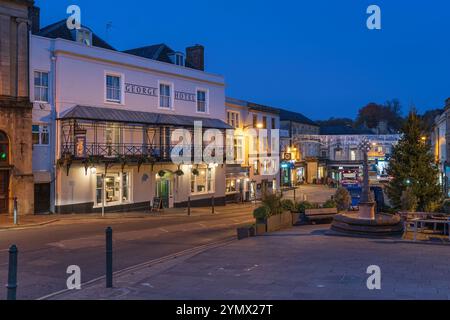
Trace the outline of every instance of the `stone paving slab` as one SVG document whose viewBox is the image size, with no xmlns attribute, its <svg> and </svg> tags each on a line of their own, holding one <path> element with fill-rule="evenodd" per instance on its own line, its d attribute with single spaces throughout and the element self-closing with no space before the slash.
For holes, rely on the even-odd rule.
<svg viewBox="0 0 450 320">
<path fill-rule="evenodd" d="M 441 245 L 425 245 L 398 241 L 328 236 L 324 233 L 328 226 L 302 226 L 264 236 L 247 239 L 216 248 L 188 257 L 135 271 L 121 276 L 115 279 L 115 289 L 105 289 L 103 282 L 55 297 L 57 299 L 237 299 L 255 299 L 260 300 L 283 299 L 301 300 L 314 299 L 448 299 L 450 295 L 450 247 Z M 366 270 L 369 265 L 379 265 L 382 273 L 381 290 L 368 290 L 366 286 L 367 275 Z"/>
</svg>

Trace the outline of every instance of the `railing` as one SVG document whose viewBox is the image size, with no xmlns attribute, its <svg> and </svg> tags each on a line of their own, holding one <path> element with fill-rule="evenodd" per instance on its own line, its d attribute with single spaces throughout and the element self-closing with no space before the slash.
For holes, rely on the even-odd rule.
<svg viewBox="0 0 450 320">
<path fill-rule="evenodd" d="M 61 157 L 69 155 L 76 159 L 85 159 L 91 157 L 99 157 L 115 159 L 123 157 L 150 157 L 158 161 L 171 161 L 173 152 L 179 156 L 183 156 L 183 151 L 181 147 L 177 145 L 167 145 L 157 146 L 153 145 L 119 144 L 86 144 L 85 148 L 77 152 L 75 143 L 64 143 L 61 148 Z M 194 157 L 194 146 L 190 146 L 191 152 L 191 161 Z M 221 147 L 223 151 L 225 157 L 225 147 Z M 204 150 L 202 146 L 200 150 Z M 216 155 L 213 152 L 212 156 Z"/>
</svg>

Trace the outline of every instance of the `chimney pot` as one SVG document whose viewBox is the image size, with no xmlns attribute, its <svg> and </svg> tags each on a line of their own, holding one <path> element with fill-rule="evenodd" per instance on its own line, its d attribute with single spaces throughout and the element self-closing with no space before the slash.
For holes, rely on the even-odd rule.
<svg viewBox="0 0 450 320">
<path fill-rule="evenodd" d="M 31 6 L 33 7 L 29 7 L 28 12 L 28 17 L 31 22 L 31 30 L 32 34 L 37 34 L 40 30 L 40 8 L 35 6 Z"/>
</svg>

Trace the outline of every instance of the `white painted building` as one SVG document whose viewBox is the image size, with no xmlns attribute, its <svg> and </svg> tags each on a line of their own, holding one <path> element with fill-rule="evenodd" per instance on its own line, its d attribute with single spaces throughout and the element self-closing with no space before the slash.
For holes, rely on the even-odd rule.
<svg viewBox="0 0 450 320">
<path fill-rule="evenodd" d="M 86 28 L 71 31 L 66 28 L 65 20 L 42 29 L 37 35 L 31 35 L 30 56 L 31 96 L 34 101 L 33 118 L 33 169 L 36 182 L 45 190 L 50 189 L 49 211 L 62 213 L 99 211 L 105 208 L 112 211 L 148 208 L 155 198 L 159 198 L 165 207 L 186 206 L 189 196 L 193 206 L 209 204 L 213 195 L 217 206 L 225 203 L 225 166 L 218 164 L 196 164 L 176 166 L 170 159 L 172 148 L 178 141 L 171 141 L 171 133 L 176 129 L 185 128 L 192 132 L 195 120 L 203 121 L 203 129 L 219 129 L 223 131 L 229 127 L 226 123 L 224 77 L 203 71 L 203 47 L 197 45 L 186 50 L 186 55 L 173 51 L 165 45 L 150 46 L 123 52 L 116 51 Z M 46 211 L 45 200 L 40 209 Z M 205 146 L 210 141 L 202 141 Z"/>
</svg>

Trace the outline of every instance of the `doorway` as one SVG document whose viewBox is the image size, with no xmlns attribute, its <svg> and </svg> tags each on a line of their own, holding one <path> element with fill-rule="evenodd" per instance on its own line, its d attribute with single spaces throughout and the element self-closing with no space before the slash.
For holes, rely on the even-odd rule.
<svg viewBox="0 0 450 320">
<path fill-rule="evenodd" d="M 49 213 L 50 211 L 50 183 L 41 183 L 39 184 L 35 184 L 34 189 L 34 195 L 35 213 L 41 214 L 44 213 Z"/>
<path fill-rule="evenodd" d="M 9 211 L 9 171 L 5 170 L 0 170 L 0 214 L 7 214 Z"/>
<path fill-rule="evenodd" d="M 156 196 L 162 199 L 162 203 L 164 208 L 172 208 L 173 206 L 173 201 L 172 188 L 171 190 L 172 185 L 170 179 L 164 177 L 159 179 L 156 182 Z"/>
</svg>

